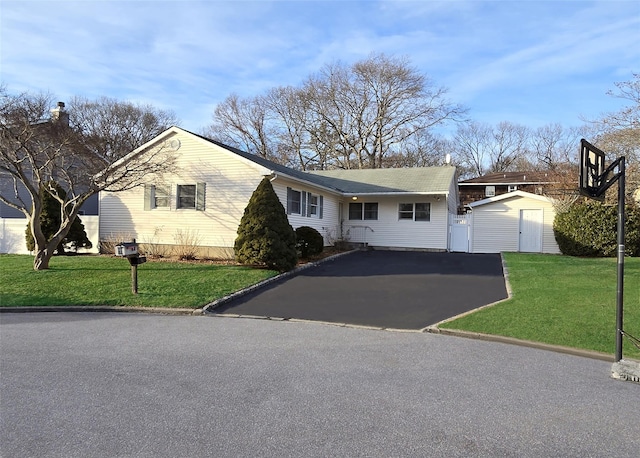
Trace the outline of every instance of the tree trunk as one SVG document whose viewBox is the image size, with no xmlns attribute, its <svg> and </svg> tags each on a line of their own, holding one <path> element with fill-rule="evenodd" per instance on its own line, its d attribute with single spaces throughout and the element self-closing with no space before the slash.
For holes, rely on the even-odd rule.
<svg viewBox="0 0 640 458">
<path fill-rule="evenodd" d="M 59 230 L 48 242 L 42 243 L 36 239 L 35 248 L 36 253 L 34 257 L 34 270 L 40 271 L 49 269 L 49 262 L 58 246 L 67 235 L 71 227 L 71 222 L 75 215 L 76 212 L 72 212 L 73 218 L 67 219 L 62 222 Z M 44 240 L 44 236 L 42 236 L 42 240 Z"/>
<path fill-rule="evenodd" d="M 34 259 L 34 270 L 39 271 L 45 270 L 49 269 L 49 262 L 54 252 L 45 248 L 45 249 L 37 250 Z"/>
</svg>

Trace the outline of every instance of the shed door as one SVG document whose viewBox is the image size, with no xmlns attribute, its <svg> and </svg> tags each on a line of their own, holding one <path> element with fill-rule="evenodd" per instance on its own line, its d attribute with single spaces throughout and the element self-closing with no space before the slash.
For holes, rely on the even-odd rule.
<svg viewBox="0 0 640 458">
<path fill-rule="evenodd" d="M 519 246 L 519 251 L 524 252 L 542 252 L 542 230 L 543 212 L 541 209 L 533 210 L 524 210 L 520 210 L 520 223 Z"/>
</svg>

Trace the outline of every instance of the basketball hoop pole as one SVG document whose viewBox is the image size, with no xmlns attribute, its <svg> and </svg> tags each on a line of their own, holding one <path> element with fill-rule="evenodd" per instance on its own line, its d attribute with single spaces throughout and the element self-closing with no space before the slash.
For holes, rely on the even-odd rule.
<svg viewBox="0 0 640 458">
<path fill-rule="evenodd" d="M 579 183 L 580 193 L 589 198 L 604 201 L 605 192 L 618 180 L 618 210 L 617 233 L 617 286 L 616 309 L 616 329 L 615 362 L 619 362 L 622 358 L 623 319 L 624 260 L 625 244 L 625 157 L 621 156 L 605 168 L 605 153 L 582 138 L 580 152 L 580 174 Z M 609 176 L 617 167 L 617 172 L 610 177 Z"/>
<path fill-rule="evenodd" d="M 619 157 L 618 172 L 618 217 L 617 240 L 618 244 L 617 261 L 617 289 L 616 322 L 616 342 L 615 361 L 619 362 L 622 358 L 623 317 L 623 299 L 624 277 L 625 232 L 625 156 Z"/>
</svg>

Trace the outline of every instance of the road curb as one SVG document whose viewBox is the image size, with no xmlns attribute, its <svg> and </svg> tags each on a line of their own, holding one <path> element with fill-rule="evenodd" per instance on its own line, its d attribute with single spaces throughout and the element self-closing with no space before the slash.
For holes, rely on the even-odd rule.
<svg viewBox="0 0 640 458">
<path fill-rule="evenodd" d="M 0 307 L 0 313 L 59 312 L 108 312 L 131 313 L 144 313 L 170 315 L 203 315 L 202 309 L 178 308 L 144 307 L 112 306 L 25 306 L 23 307 Z"/>
<path fill-rule="evenodd" d="M 532 348 L 562 353 L 610 362 L 614 362 L 614 356 L 610 354 L 599 352 L 537 342 L 525 340 L 504 336 L 486 334 L 460 330 L 439 328 L 437 325 L 426 327 L 423 331 L 428 333 L 439 334 L 458 337 L 503 343 Z"/>
<path fill-rule="evenodd" d="M 214 308 L 222 305 L 228 302 L 265 286 L 273 282 L 281 280 L 295 275 L 302 271 L 320 264 L 357 251 L 358 250 L 346 251 L 348 252 L 339 253 L 311 263 L 304 264 L 292 270 L 268 279 L 219 299 L 208 304 L 201 308 L 174 308 L 152 307 L 107 306 L 33 306 L 11 307 L 0 307 L 0 313 L 74 312 L 110 312 L 133 313 L 145 313 L 169 315 L 204 315 Z"/>
</svg>

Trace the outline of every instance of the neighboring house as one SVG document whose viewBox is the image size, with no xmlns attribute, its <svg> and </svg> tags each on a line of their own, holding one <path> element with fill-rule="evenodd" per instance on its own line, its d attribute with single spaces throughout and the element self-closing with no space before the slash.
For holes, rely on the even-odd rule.
<svg viewBox="0 0 640 458">
<path fill-rule="evenodd" d="M 0 253 L 23 254 L 29 254 L 26 245 L 26 229 L 28 220 L 22 212 L 0 201 Z M 96 194 L 88 199 L 83 205 L 79 215 L 89 239 L 92 243 L 93 247 L 89 249 L 80 248 L 77 252 L 88 253 L 97 253 L 99 244 L 98 233 L 98 195 Z M 7 173 L 0 173 L 0 195 L 15 203 L 19 203 L 20 200 L 27 203 L 31 203 L 31 198 L 26 188 L 19 182 L 15 185 L 13 178 Z M 58 106 L 51 111 L 52 115 L 51 119 L 58 120 L 68 123 L 68 114 L 64 109 L 64 103 L 58 102 Z"/>
<path fill-rule="evenodd" d="M 475 178 L 458 182 L 460 199 L 460 208 L 464 210 L 470 203 L 511 192 L 518 190 L 540 195 L 544 194 L 547 186 L 551 184 L 548 172 L 505 172 L 490 174 Z"/>
<path fill-rule="evenodd" d="M 26 231 L 28 220 L 22 212 L 1 202 L 0 203 L 0 253 L 23 254 L 30 254 L 26 246 Z M 79 216 L 85 228 L 87 235 L 93 246 L 91 249 L 78 248 L 78 253 L 98 253 L 99 240 L 98 233 L 98 195 L 91 196 L 83 205 Z M 14 194 L 13 180 L 9 177 L 0 175 L 0 192 L 4 196 Z M 19 187 L 20 197 L 30 203 L 30 198 L 26 190 Z"/>
<path fill-rule="evenodd" d="M 475 253 L 521 252 L 550 253 L 556 254 L 560 252 L 553 231 L 553 224 L 555 213 L 552 201 L 547 197 L 521 191 L 515 191 L 485 199 L 469 204 L 471 211 L 466 217 L 471 219 L 468 229 L 468 252 Z"/>
<path fill-rule="evenodd" d="M 186 242 L 198 245 L 200 257 L 231 257 L 239 223 L 252 193 L 264 177 L 269 177 L 293 227 L 310 226 L 322 233 L 326 246 L 345 241 L 377 247 L 446 251 L 449 243 L 448 218 L 457 211 L 458 199 L 455 168 L 451 166 L 420 168 L 302 172 L 272 162 L 173 126 L 130 154 L 137 155 L 150 148 L 171 147 L 177 156 L 176 167 L 161 178 L 149 178 L 148 182 L 128 191 L 115 193 L 103 192 L 100 196 L 100 240 L 109 243 L 135 238 L 139 243 L 172 249 Z"/>
</svg>

